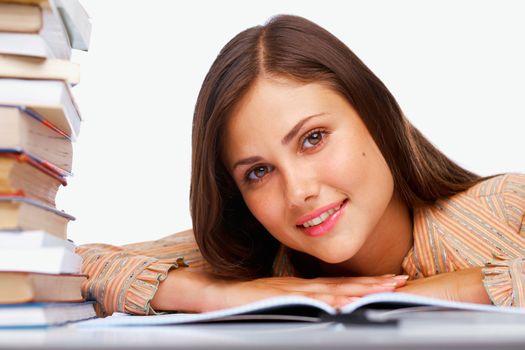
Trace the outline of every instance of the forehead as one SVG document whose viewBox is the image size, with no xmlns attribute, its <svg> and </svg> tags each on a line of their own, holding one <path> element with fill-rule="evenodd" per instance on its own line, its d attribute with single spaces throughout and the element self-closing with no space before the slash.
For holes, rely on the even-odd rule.
<svg viewBox="0 0 525 350">
<path fill-rule="evenodd" d="M 284 78 L 259 78 L 237 104 L 230 115 L 226 124 L 225 137 L 225 149 L 228 153 L 235 152 L 249 153 L 260 151 L 260 146 L 270 139 L 280 142 L 281 138 L 303 118 L 310 115 L 327 112 L 333 105 L 335 99 L 342 99 L 333 90 L 321 83 L 302 83 Z"/>
<path fill-rule="evenodd" d="M 236 106 L 229 117 L 230 124 L 235 124 L 252 121 L 266 122 L 272 119 L 272 118 L 284 122 L 291 120 L 296 115 L 300 117 L 313 111 L 312 109 L 319 108 L 328 96 L 335 93 L 324 84 L 318 83 L 303 83 L 285 78 L 281 77 L 275 78 L 258 78 Z"/>
</svg>

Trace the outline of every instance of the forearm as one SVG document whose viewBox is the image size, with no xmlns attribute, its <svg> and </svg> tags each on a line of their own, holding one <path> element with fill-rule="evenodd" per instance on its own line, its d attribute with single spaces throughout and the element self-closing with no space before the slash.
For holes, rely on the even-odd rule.
<svg viewBox="0 0 525 350">
<path fill-rule="evenodd" d="M 401 292 L 437 298 L 452 301 L 466 302 L 484 304 L 489 304 L 491 303 L 483 283 L 482 267 L 477 267 L 439 274 L 429 277 L 408 281 L 406 286 L 397 289 L 396 291 Z"/>
<path fill-rule="evenodd" d="M 473 268 L 452 272 L 458 274 L 459 279 L 456 279 L 458 294 L 459 292 L 459 299 L 458 301 L 475 303 L 482 304 L 491 304 L 489 297 L 485 288 L 483 284 L 483 280 L 482 267 Z"/>
<path fill-rule="evenodd" d="M 156 311 L 177 311 L 196 312 L 206 308 L 206 306 L 213 293 L 211 290 L 213 283 L 218 282 L 207 273 L 189 268 L 180 268 L 171 270 L 168 274 L 166 279 L 160 283 L 158 289 L 149 305 Z"/>
<path fill-rule="evenodd" d="M 76 251 L 83 259 L 82 272 L 90 277 L 83 285 L 82 290 L 83 296 L 90 300 L 97 300 L 97 313 L 102 316 L 110 315 L 116 311 L 134 314 L 150 314 L 150 301 L 157 289 L 159 282 L 165 279 L 170 269 L 184 265 L 182 257 L 170 259 L 158 259 L 148 256 L 137 254 L 141 252 L 128 250 L 122 247 L 103 244 L 90 244 L 77 247 Z"/>
</svg>

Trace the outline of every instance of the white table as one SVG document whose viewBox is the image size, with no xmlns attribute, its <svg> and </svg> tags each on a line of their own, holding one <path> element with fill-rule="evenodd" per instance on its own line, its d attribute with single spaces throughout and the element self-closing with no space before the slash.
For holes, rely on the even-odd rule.
<svg viewBox="0 0 525 350">
<path fill-rule="evenodd" d="M 76 328 L 72 326 L 27 330 L 0 330 L 0 349 L 180 349 L 302 349 L 422 349 L 516 349 L 525 349 L 525 318 L 506 315 L 483 315 L 464 313 L 438 318 L 433 316 L 412 318 L 401 321 L 397 325 L 381 326 L 334 323 L 294 323 L 290 322 L 272 323 L 226 323 L 149 327 L 95 328 Z"/>
</svg>

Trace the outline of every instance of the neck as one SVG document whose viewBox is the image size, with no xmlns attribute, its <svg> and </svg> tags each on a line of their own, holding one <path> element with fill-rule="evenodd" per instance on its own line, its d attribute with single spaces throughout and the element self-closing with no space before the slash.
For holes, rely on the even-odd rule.
<svg viewBox="0 0 525 350">
<path fill-rule="evenodd" d="M 368 276 L 374 276 L 386 274 L 398 274 L 402 273 L 402 262 L 413 244 L 413 221 L 410 209 L 396 194 L 394 194 L 383 216 L 359 252 L 350 259 L 344 262 L 337 264 L 323 264 L 322 268 L 326 275 L 335 275 L 340 276 L 345 275 Z"/>
</svg>

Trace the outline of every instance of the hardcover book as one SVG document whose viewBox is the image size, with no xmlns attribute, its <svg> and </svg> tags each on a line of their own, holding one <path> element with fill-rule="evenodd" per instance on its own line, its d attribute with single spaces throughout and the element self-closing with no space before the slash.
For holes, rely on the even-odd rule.
<svg viewBox="0 0 525 350">
<path fill-rule="evenodd" d="M 96 316 L 94 308 L 93 302 L 82 302 L 80 303 L 31 303 L 16 305 L 0 305 L 0 328 L 41 327 L 46 327 L 60 325 L 76 321 L 89 319 Z"/>
<path fill-rule="evenodd" d="M 81 286 L 87 279 L 87 275 L 75 274 L 52 274 L 21 272 L 10 272 L 0 271 L 0 284 L 3 288 L 0 288 L 0 304 L 16 304 L 34 302 L 80 302 L 85 300 L 81 294 Z"/>
<path fill-rule="evenodd" d="M 67 225 L 70 220 L 74 220 L 74 217 L 62 211 L 56 209 L 36 200 L 22 196 L 16 195 L 2 195 L 0 192 L 0 230 L 44 230 L 62 239 L 67 239 Z"/>
<path fill-rule="evenodd" d="M 66 29 L 54 0 L 38 1 L 27 1 L 9 0 L 10 5 L 9 14 L 5 4 L 3 9 L 3 23 L 2 27 L 8 31 L 0 31 L 0 53 L 21 56 L 28 56 L 44 58 L 55 58 L 65 60 L 69 60 L 71 56 L 71 47 Z"/>
<path fill-rule="evenodd" d="M 0 105 L 0 150 L 10 150 L 30 153 L 37 157 L 45 160 L 51 163 L 55 166 L 68 172 L 72 171 L 73 150 L 71 140 L 61 133 L 47 124 L 42 119 L 38 119 L 29 114 L 25 110 L 14 107 L 4 107 Z M 1 54 L 0 56 L 0 66 L 1 64 Z"/>
<path fill-rule="evenodd" d="M 14 79 L 7 78 L 5 79 L 0 79 L 0 105 L 9 106 L 22 106 L 27 107 L 62 131 L 74 140 L 78 135 L 80 127 L 81 118 L 75 101 L 68 83 L 60 80 L 36 80 Z"/>
<path fill-rule="evenodd" d="M 41 248 L 8 248 L 10 249 L 0 248 L 0 271 L 9 272 L 27 272 L 51 274 L 80 274 L 81 270 L 82 260 L 81 256 L 72 252 L 68 248 L 60 247 L 43 247 Z"/>
</svg>

